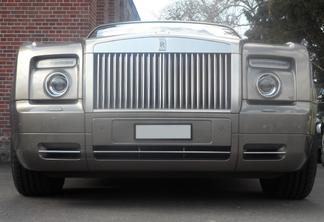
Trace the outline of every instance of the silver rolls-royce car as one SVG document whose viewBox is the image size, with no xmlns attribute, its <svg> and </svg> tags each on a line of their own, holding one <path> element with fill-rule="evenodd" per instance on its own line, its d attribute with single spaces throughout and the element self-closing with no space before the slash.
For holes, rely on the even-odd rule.
<svg viewBox="0 0 324 222">
<path fill-rule="evenodd" d="M 229 27 L 202 23 L 160 22 L 105 24 L 95 29 L 83 42 L 52 44 L 32 43 L 23 45 L 18 52 L 15 85 L 12 106 L 12 168 L 14 181 L 18 191 L 25 196 L 49 195 L 61 191 L 65 178 L 73 176 L 101 176 L 144 173 L 157 174 L 179 173 L 193 176 L 227 174 L 259 178 L 264 192 L 274 197 L 294 199 L 304 199 L 311 191 L 316 173 L 317 151 L 312 145 L 317 126 L 315 97 L 308 51 L 303 46 L 291 43 L 280 45 L 245 43 L 234 30 Z"/>
</svg>

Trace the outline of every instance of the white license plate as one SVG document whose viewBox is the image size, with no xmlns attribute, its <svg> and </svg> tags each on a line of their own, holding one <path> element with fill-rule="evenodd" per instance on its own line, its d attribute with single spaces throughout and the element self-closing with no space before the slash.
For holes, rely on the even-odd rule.
<svg viewBox="0 0 324 222">
<path fill-rule="evenodd" d="M 138 139 L 181 139 L 188 140 L 192 138 L 191 132 L 192 132 L 191 128 L 192 126 L 188 124 L 184 125 L 173 125 L 169 124 L 171 125 L 135 125 L 135 138 Z"/>
</svg>

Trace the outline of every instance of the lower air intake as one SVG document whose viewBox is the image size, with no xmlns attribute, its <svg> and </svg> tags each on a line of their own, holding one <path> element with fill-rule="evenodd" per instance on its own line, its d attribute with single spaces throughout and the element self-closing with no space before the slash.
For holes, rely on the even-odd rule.
<svg viewBox="0 0 324 222">
<path fill-rule="evenodd" d="M 280 160 L 285 158 L 286 154 L 286 146 L 283 144 L 247 144 L 244 146 L 243 155 L 243 159 L 248 160 Z"/>
<path fill-rule="evenodd" d="M 94 146 L 93 151 L 95 159 L 102 160 L 225 160 L 229 159 L 231 152 L 231 147 L 227 146 Z"/>
<path fill-rule="evenodd" d="M 42 143 L 38 144 L 39 151 L 38 149 L 38 151 L 41 158 L 46 159 L 53 159 L 60 160 L 58 159 L 67 160 L 76 160 L 81 158 L 81 154 L 80 145 L 76 143 Z"/>
</svg>

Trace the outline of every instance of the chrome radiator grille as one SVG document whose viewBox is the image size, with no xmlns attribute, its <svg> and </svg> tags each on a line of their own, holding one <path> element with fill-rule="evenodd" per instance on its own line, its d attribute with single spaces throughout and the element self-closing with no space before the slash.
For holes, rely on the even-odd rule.
<svg viewBox="0 0 324 222">
<path fill-rule="evenodd" d="M 191 53 L 96 53 L 94 56 L 94 99 L 93 104 L 95 109 L 159 109 L 176 110 L 180 109 L 195 110 L 227 110 L 231 108 L 231 54 Z"/>
</svg>

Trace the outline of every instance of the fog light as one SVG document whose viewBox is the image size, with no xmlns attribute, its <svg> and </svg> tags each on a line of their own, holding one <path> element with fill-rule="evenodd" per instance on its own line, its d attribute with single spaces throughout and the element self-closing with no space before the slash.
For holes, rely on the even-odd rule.
<svg viewBox="0 0 324 222">
<path fill-rule="evenodd" d="M 262 74 L 257 80 L 256 85 L 257 89 L 261 96 L 268 98 L 272 98 L 278 95 L 280 91 L 281 85 L 280 79 L 274 74 L 272 73 L 264 73 L 266 74 Z"/>
<path fill-rule="evenodd" d="M 45 89 L 48 95 L 55 98 L 63 96 L 68 90 L 70 85 L 70 83 L 68 75 L 62 72 L 55 72 L 48 75 L 45 81 Z"/>
</svg>

